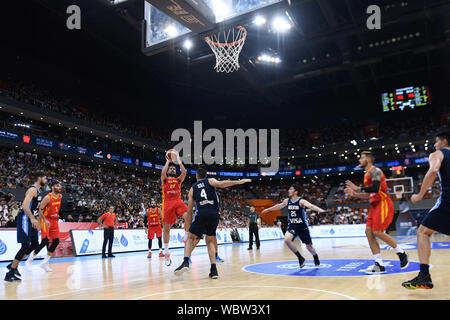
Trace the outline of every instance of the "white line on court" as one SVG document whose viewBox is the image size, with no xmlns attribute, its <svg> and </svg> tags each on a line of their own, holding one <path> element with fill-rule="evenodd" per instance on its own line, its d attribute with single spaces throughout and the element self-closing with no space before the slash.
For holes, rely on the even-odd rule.
<svg viewBox="0 0 450 320">
<path fill-rule="evenodd" d="M 76 294 L 80 292 L 85 291 L 100 289 L 107 287 L 112 287 L 118 285 L 123 284 L 123 280 L 119 283 L 114 283 L 106 285 L 101 285 L 103 286 L 85 288 L 70 290 L 72 291 L 67 291 L 46 295 L 36 296 L 28 298 L 23 299 L 25 300 L 30 300 L 43 299 L 55 296 L 63 295 L 68 294 Z M 127 283 L 131 283 L 140 281 L 144 281 L 148 279 L 149 278 L 139 278 L 141 279 L 136 279 L 127 281 Z"/>
<path fill-rule="evenodd" d="M 268 288 L 287 289 L 302 290 L 306 290 L 320 292 L 344 297 L 350 300 L 357 300 L 357 298 L 337 292 L 319 289 L 309 288 L 298 287 L 276 286 L 219 286 L 217 287 L 211 287 L 195 288 L 175 290 L 171 291 L 159 292 L 147 295 L 129 299 L 130 300 L 138 300 L 158 295 L 169 294 L 183 292 L 187 291 L 208 290 L 212 289 L 243 288 Z"/>
</svg>

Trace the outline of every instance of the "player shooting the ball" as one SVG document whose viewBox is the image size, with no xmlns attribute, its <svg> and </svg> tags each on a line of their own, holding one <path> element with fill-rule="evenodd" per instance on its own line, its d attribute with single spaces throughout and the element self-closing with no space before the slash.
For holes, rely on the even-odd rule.
<svg viewBox="0 0 450 320">
<path fill-rule="evenodd" d="M 170 232 L 171 226 L 175 223 L 177 218 L 184 218 L 184 227 L 186 232 L 183 238 L 183 242 L 186 242 L 192 219 L 192 216 L 187 213 L 187 206 L 181 199 L 181 185 L 185 179 L 186 175 L 186 170 L 177 151 L 171 148 L 166 154 L 166 162 L 161 173 L 162 191 L 163 231 L 164 253 L 166 266 L 171 266 L 171 260 L 169 250 Z M 177 172 L 175 162 L 180 166 L 181 174 L 176 178 Z"/>
</svg>

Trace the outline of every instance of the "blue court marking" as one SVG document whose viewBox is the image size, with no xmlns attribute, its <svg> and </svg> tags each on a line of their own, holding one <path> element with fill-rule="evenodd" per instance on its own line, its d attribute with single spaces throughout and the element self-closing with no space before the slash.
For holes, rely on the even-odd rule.
<svg viewBox="0 0 450 320">
<path fill-rule="evenodd" d="M 306 262 L 305 266 L 300 270 L 298 260 L 288 261 L 279 261 L 249 265 L 242 268 L 243 271 L 260 274 L 283 276 L 310 277 L 344 277 L 367 276 L 372 276 L 365 273 L 365 269 L 374 264 L 374 260 L 364 259 L 332 259 L 328 260 L 321 260 L 321 265 L 316 267 L 312 261 Z M 383 275 L 406 273 L 419 271 L 420 267 L 420 263 L 416 262 L 410 262 L 408 267 L 402 270 L 400 268 L 398 260 L 384 260 L 386 271 Z"/>
</svg>

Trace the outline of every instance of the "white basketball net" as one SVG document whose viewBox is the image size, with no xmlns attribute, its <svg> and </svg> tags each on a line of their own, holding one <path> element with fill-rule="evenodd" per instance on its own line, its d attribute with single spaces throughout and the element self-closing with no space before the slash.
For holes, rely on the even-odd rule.
<svg viewBox="0 0 450 320">
<path fill-rule="evenodd" d="M 209 45 L 216 57 L 216 61 L 215 70 L 218 72 L 223 72 L 230 73 L 236 71 L 240 68 L 239 61 L 239 56 L 246 40 L 247 32 L 245 28 L 241 26 L 236 27 L 226 31 L 222 31 L 214 35 L 205 38 L 205 40 Z"/>
</svg>

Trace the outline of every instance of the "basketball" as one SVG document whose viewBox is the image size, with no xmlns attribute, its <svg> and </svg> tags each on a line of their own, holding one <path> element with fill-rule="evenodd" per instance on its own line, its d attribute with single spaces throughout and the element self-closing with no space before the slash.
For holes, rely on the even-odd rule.
<svg viewBox="0 0 450 320">
<path fill-rule="evenodd" d="M 177 156 L 178 156 L 178 152 L 174 149 L 171 149 L 167 151 L 165 156 L 167 160 L 174 162 L 176 162 Z"/>
</svg>

